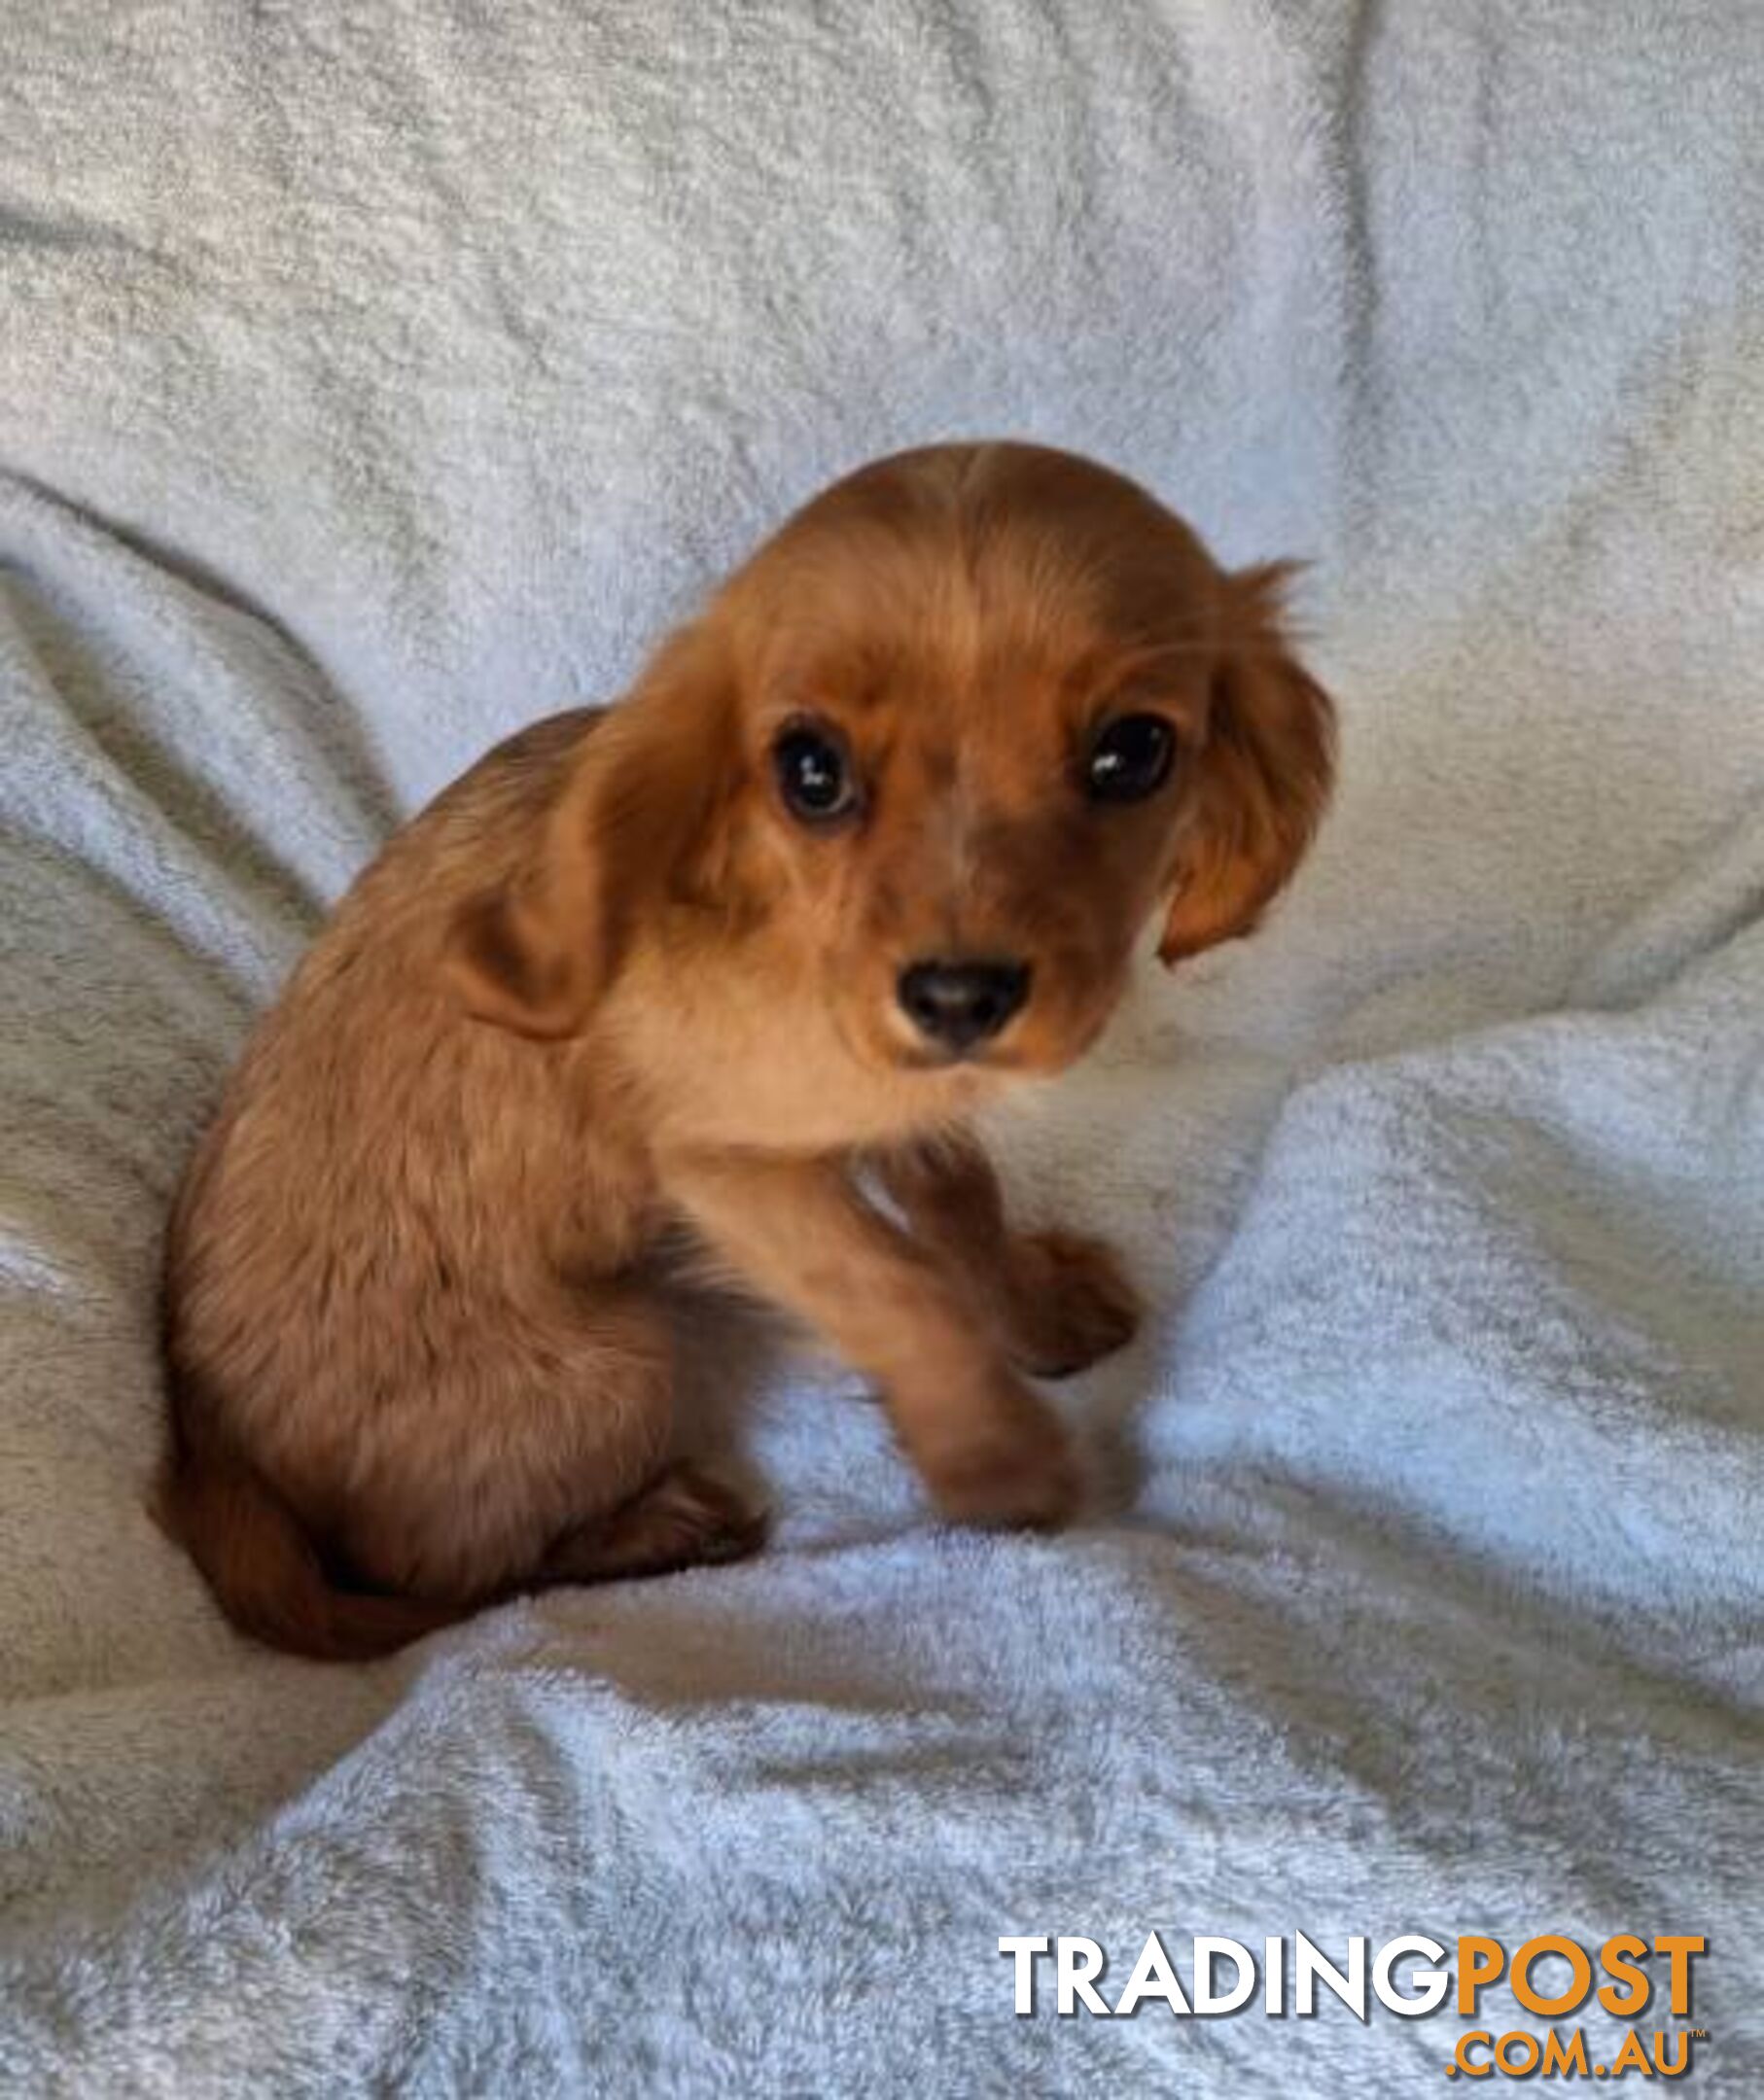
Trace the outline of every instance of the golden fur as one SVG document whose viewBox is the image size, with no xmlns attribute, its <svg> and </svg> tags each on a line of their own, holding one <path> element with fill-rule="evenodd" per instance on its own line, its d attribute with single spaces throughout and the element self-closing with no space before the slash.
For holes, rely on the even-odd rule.
<svg viewBox="0 0 1764 2100">
<path fill-rule="evenodd" d="M 175 1432 L 160 1505 L 236 1623 L 272 1643 L 324 1657 L 374 1654 L 520 1588 L 660 1571 L 750 1551 L 761 1522 L 730 1487 L 669 1457 L 670 1346 L 655 1281 L 658 1247 L 682 1227 L 731 1275 L 821 1334 L 881 1387 L 902 1448 L 953 1521 L 1052 1525 L 1074 1512 L 1080 1479 L 1065 1431 L 1022 1376 L 1076 1370 L 1132 1332 L 1134 1298 L 1106 1247 L 1065 1235 L 1008 1236 L 970 1113 L 1015 1075 L 1057 1072 L 1084 1051 L 1116 1004 L 1140 929 L 1160 907 L 1168 962 L 1246 931 L 1301 858 L 1330 784 L 1330 707 L 1281 636 L 1277 571 L 1223 575 L 1189 531 L 1134 485 L 1081 459 L 1018 444 L 934 447 L 868 466 L 799 511 L 658 654 L 617 709 L 546 719 L 494 751 L 398 835 L 346 897 L 250 1044 L 176 1201 L 164 1293 Z M 1029 986 L 1026 1004 L 976 1044 L 929 1036 L 902 1006 L 901 971 L 925 958 L 1011 958 Z M 1079 783 L 1102 724 L 1152 716 L 1175 739 L 1170 778 L 1133 802 L 1099 804 Z M 861 800 L 833 822 L 794 815 L 780 785 L 781 742 L 804 724 Z M 858 1166 L 880 1176 L 902 1223 L 860 1193 Z"/>
</svg>

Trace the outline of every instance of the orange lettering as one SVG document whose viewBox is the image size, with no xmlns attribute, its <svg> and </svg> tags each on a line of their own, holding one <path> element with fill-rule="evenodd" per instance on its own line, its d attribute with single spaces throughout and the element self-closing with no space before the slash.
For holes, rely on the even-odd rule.
<svg viewBox="0 0 1764 2100">
<path fill-rule="evenodd" d="M 1592 1983 L 1592 1962 L 1577 1942 L 1562 1935 L 1547 1935 L 1529 1940 L 1517 1952 L 1512 1967 L 1511 1986 L 1515 1997 L 1527 2010 L 1541 2016 L 1553 2018 L 1572 2012 L 1582 2003 Z M 1530 1972 L 1535 1960 L 1551 1954 L 1561 1956 L 1570 1962 L 1573 1978 L 1567 1991 L 1554 1997 L 1544 1997 L 1530 1984 Z"/>
<path fill-rule="evenodd" d="M 1635 1934 L 1621 1934 L 1606 1940 L 1601 1950 L 1601 1965 L 1614 1982 L 1601 1987 L 1597 1995 L 1602 2008 L 1615 2015 L 1637 2015 L 1645 2010 L 1651 1995 L 1651 1984 L 1647 1976 L 1634 1957 L 1646 1958 L 1647 1942 Z M 1626 1991 L 1616 1988 L 1616 1983 L 1628 1983 L 1631 1987 Z"/>
<path fill-rule="evenodd" d="M 1454 2056 L 1455 2067 L 1466 2076 L 1473 2078 L 1484 2078 L 1492 2076 L 1493 2062 L 1472 2063 L 1468 2053 L 1471 2045 L 1478 2044 L 1492 2047 L 1493 2037 L 1488 2030 L 1475 2030 L 1463 2035 L 1458 2042 Z"/>
<path fill-rule="evenodd" d="M 1477 1997 L 1482 1987 L 1499 1979 L 1505 1967 L 1504 1951 L 1498 1941 L 1480 1936 L 1461 1936 L 1458 1942 L 1459 1978 L 1457 2009 L 1462 2016 L 1474 2016 L 1477 2010 Z"/>
<path fill-rule="evenodd" d="M 1669 1956 L 1671 1982 L 1671 2010 L 1675 2015 L 1682 2017 L 1689 2014 L 1691 2004 L 1690 1959 L 1705 1953 L 1707 1946 L 1706 1936 L 1655 1937 L 1654 1951 Z"/>
<path fill-rule="evenodd" d="M 1668 2077 L 1677 2077 L 1689 2069 L 1691 2058 L 1691 2044 L 1689 2032 L 1681 2029 L 1675 2037 L 1670 2037 L 1663 2031 L 1655 2031 L 1654 2067 L 1659 2074 Z M 1670 2039 L 1676 2039 L 1678 2049 L 1676 2059 L 1666 2056 L 1666 2045 Z"/>
<path fill-rule="evenodd" d="M 1542 2076 L 1547 2079 L 1555 2075 L 1589 2077 L 1588 2061 L 1584 2032 L 1576 2027 L 1570 2044 L 1565 2045 L 1552 2029 L 1545 2038 L 1542 2056 Z"/>
<path fill-rule="evenodd" d="M 1653 2076 L 1653 2071 L 1638 2033 L 1632 2029 L 1625 2037 L 1623 2043 L 1609 2068 L 1613 2076 L 1632 2068 L 1639 2068 L 1644 2076 Z"/>
</svg>

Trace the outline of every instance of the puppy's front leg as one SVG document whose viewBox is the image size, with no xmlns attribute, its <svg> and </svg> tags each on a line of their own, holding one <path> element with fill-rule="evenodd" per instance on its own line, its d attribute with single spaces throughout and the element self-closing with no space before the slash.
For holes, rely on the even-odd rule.
<svg viewBox="0 0 1764 2100">
<path fill-rule="evenodd" d="M 1067 1433 L 1057 1418 L 1012 1372 L 966 1294 L 942 1276 L 933 1253 L 880 1216 L 858 1195 L 842 1164 L 829 1159 L 779 1161 L 726 1157 L 671 1164 L 666 1175 L 670 1192 L 707 1240 L 753 1286 L 825 1335 L 853 1366 L 877 1381 L 901 1443 L 941 1511 L 955 1521 L 990 1524 L 1056 1525 L 1075 1513 L 1082 1486 Z"/>
<path fill-rule="evenodd" d="M 1007 1232 L 997 1175 L 976 1138 L 953 1135 L 899 1148 L 877 1162 L 884 1183 L 904 1213 L 915 1236 L 964 1277 L 987 1316 L 996 1325 L 1013 1361 L 1037 1377 L 1055 1378 L 1078 1372 L 1127 1343 L 1138 1325 L 1139 1300 L 1111 1249 L 1101 1241 L 1064 1232 L 1013 1235 Z"/>
</svg>

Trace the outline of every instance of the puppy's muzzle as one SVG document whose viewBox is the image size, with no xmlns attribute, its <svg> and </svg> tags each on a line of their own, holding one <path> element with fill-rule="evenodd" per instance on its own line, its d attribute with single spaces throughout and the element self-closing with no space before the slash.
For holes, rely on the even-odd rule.
<svg viewBox="0 0 1764 2100">
<path fill-rule="evenodd" d="M 928 960 L 912 963 L 900 972 L 896 989 L 899 1004 L 924 1037 L 941 1049 L 960 1054 L 998 1034 L 1025 1003 L 1031 984 L 1031 965 L 1012 960 L 955 961 Z"/>
</svg>

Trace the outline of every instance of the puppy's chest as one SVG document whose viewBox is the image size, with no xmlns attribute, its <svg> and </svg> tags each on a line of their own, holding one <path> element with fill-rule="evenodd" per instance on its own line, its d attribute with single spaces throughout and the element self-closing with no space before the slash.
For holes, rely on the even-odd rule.
<svg viewBox="0 0 1764 2100">
<path fill-rule="evenodd" d="M 656 1111 L 656 1138 L 667 1151 L 758 1151 L 787 1156 L 841 1152 L 897 1140 L 965 1119 L 990 1091 L 978 1074 L 894 1073 L 866 1068 L 838 1049 L 816 1058 L 798 1043 L 688 1073 Z"/>
</svg>

